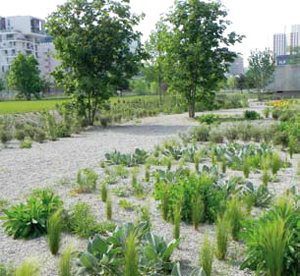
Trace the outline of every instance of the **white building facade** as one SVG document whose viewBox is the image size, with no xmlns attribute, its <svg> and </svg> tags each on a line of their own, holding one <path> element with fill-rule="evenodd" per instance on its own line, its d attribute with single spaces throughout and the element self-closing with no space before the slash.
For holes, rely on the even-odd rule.
<svg viewBox="0 0 300 276">
<path fill-rule="evenodd" d="M 281 33 L 279 34 L 274 34 L 273 39 L 273 51 L 276 57 L 277 56 L 282 55 L 286 55 L 287 53 L 287 39 L 286 34 Z"/>
</svg>

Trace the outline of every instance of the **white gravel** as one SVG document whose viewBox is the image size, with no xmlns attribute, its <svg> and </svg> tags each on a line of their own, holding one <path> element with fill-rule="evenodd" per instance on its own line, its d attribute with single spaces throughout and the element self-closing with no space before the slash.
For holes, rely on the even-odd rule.
<svg viewBox="0 0 300 276">
<path fill-rule="evenodd" d="M 100 200 L 98 191 L 92 194 L 81 194 L 71 197 L 70 195 L 71 187 L 56 184 L 63 178 L 75 178 L 78 170 L 84 168 L 93 168 L 100 176 L 100 181 L 103 176 L 103 170 L 99 166 L 99 162 L 104 159 L 104 154 L 116 150 L 123 152 L 131 152 L 136 148 L 151 150 L 154 146 L 162 141 L 175 136 L 178 132 L 187 131 L 191 126 L 199 125 L 195 121 L 188 119 L 186 114 L 178 115 L 163 115 L 151 118 L 144 118 L 137 126 L 133 121 L 121 125 L 105 128 L 95 128 L 70 138 L 62 139 L 58 141 L 41 144 L 34 143 L 32 149 L 19 149 L 17 143 L 11 143 L 9 148 L 0 150 L 0 199 L 7 199 L 11 203 L 22 201 L 29 194 L 31 189 L 53 187 L 59 194 L 67 205 L 81 201 L 89 203 L 93 208 L 98 221 L 105 221 L 105 206 Z M 20 240 L 15 240 L 5 234 L 2 228 L 0 228 L 0 264 L 11 262 L 18 264 L 26 257 L 37 256 L 41 261 L 43 267 L 42 276 L 57 276 L 57 266 L 58 258 L 51 255 L 47 245 L 46 237 L 28 241 Z M 202 239 L 204 230 L 208 230 L 212 236 L 215 228 L 210 225 L 200 225 L 199 231 L 195 231 L 192 226 L 183 224 L 181 228 L 182 240 L 180 247 L 174 254 L 174 258 L 184 262 L 184 276 L 193 267 L 197 266 L 199 246 Z M 214 268 L 217 275 L 250 275 L 238 269 L 242 247 L 236 243 L 232 243 L 230 258 L 235 264 L 234 266 L 226 262 L 215 261 Z M 157 208 L 157 204 L 152 198 L 151 205 L 153 230 L 159 235 L 163 236 L 170 241 L 172 237 L 173 226 L 163 221 Z M 136 213 L 125 211 L 118 206 L 118 198 L 113 196 L 113 218 L 115 222 L 136 221 Z M 87 242 L 68 235 L 63 235 L 63 244 L 75 242 L 78 248 L 84 248 Z M 145 200 L 138 200 L 132 197 L 128 200 L 144 205 Z M 240 111 L 228 110 L 226 114 L 240 113 Z M 279 180 L 285 180 L 285 176 L 281 172 Z M 223 110 L 214 113 L 224 114 Z M 292 170 L 289 176 L 293 174 Z"/>
</svg>

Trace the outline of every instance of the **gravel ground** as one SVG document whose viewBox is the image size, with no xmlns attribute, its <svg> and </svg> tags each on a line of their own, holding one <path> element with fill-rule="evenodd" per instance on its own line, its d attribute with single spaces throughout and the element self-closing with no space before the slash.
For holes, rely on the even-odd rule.
<svg viewBox="0 0 300 276">
<path fill-rule="evenodd" d="M 102 222 L 105 217 L 105 206 L 99 199 L 99 192 L 91 194 L 82 194 L 70 197 L 71 187 L 59 185 L 59 181 L 65 178 L 74 179 L 79 169 L 86 168 L 92 168 L 99 174 L 101 179 L 104 174 L 103 169 L 100 168 L 99 163 L 104 158 L 104 154 L 116 150 L 123 152 L 132 152 L 136 147 L 150 151 L 157 144 L 169 138 L 173 137 L 180 132 L 186 131 L 191 127 L 198 125 L 195 121 L 188 119 L 186 114 L 178 115 L 163 115 L 151 118 L 144 118 L 137 126 L 133 121 L 121 125 L 105 128 L 95 128 L 70 138 L 62 139 L 58 141 L 41 144 L 34 143 L 32 149 L 19 149 L 17 142 L 11 143 L 9 147 L 0 151 L 0 199 L 7 199 L 11 203 L 19 202 L 29 194 L 31 189 L 53 187 L 62 198 L 67 206 L 80 201 L 89 203 L 92 207 L 98 220 Z M 43 267 L 42 276 L 57 276 L 57 268 L 58 257 L 54 257 L 50 254 L 45 236 L 31 241 L 15 240 L 5 234 L 0 227 L 0 263 L 12 262 L 17 264 L 29 256 L 37 256 L 41 262 Z M 174 259 L 182 260 L 184 270 L 183 275 L 188 275 L 188 271 L 197 266 L 198 258 L 199 242 L 202 238 L 204 231 L 208 230 L 213 237 L 214 227 L 210 225 L 203 225 L 199 227 L 199 231 L 195 231 L 192 227 L 183 223 L 181 229 L 182 241 L 179 248 L 174 252 Z M 232 243 L 229 256 L 226 262 L 214 261 L 214 267 L 215 275 L 252 275 L 239 269 L 240 257 L 244 247 L 237 243 Z M 157 209 L 157 204 L 152 198 L 151 205 L 153 231 L 159 235 L 163 236 L 168 240 L 172 239 L 173 225 L 163 222 Z M 116 223 L 136 220 L 136 213 L 123 210 L 118 205 L 118 199 L 113 196 L 113 218 Z M 84 249 L 87 241 L 77 239 L 69 235 L 63 235 L 63 244 L 75 243 L 75 249 Z M 279 176 L 278 190 L 281 190 L 282 186 L 288 179 L 292 180 L 295 174 L 293 169 L 288 169 L 288 174 L 281 172 Z M 241 114 L 245 109 L 213 112 L 220 114 Z M 131 197 L 130 201 L 140 204 L 145 204 L 145 200 L 139 200 Z M 253 106 L 249 109 L 261 111 L 264 106 Z M 126 181 L 115 186 L 126 185 Z M 255 179 L 255 174 L 251 177 Z"/>
</svg>

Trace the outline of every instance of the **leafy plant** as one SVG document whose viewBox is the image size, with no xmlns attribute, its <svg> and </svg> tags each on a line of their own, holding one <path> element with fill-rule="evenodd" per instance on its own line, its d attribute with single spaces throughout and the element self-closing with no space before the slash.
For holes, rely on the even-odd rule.
<svg viewBox="0 0 300 276">
<path fill-rule="evenodd" d="M 98 178 L 97 174 L 91 169 L 81 169 L 83 170 L 79 170 L 77 174 L 77 183 L 81 191 L 86 192 L 91 192 L 94 190 L 95 190 Z"/>
<path fill-rule="evenodd" d="M 211 276 L 212 274 L 212 267 L 214 254 L 212 245 L 211 243 L 207 232 L 205 232 L 204 237 L 203 243 L 199 253 L 199 261 L 200 267 L 202 267 L 204 271 L 206 276 Z"/>
<path fill-rule="evenodd" d="M 134 211 L 132 210 L 136 209 L 136 205 L 133 203 L 123 199 L 121 200 L 119 200 L 119 206 L 124 209 L 128 211 Z"/>
<path fill-rule="evenodd" d="M 202 116 L 197 118 L 197 122 L 198 121 L 201 123 L 205 123 L 209 125 L 214 123 L 218 121 L 219 119 L 220 118 L 216 115 L 212 114 L 204 114 L 206 115 L 202 115 Z"/>
<path fill-rule="evenodd" d="M 4 227 L 6 233 L 13 236 L 17 239 L 18 238 L 34 238 L 47 233 L 47 221 L 50 216 L 58 209 L 63 205 L 59 197 L 54 195 L 52 192 L 46 190 L 41 192 L 38 196 L 32 197 L 27 200 L 26 204 L 23 204 L 12 206 L 10 208 L 2 210 L 5 216 L 0 218 L 5 221 L 2 226 Z"/>
<path fill-rule="evenodd" d="M 21 149 L 27 148 L 31 148 L 32 146 L 32 142 L 28 140 L 26 141 L 22 141 L 19 146 Z"/>
<path fill-rule="evenodd" d="M 173 267 L 171 274 L 171 276 L 183 276 L 183 274 L 181 272 L 180 267 L 180 263 L 178 263 L 180 262 L 176 263 Z M 196 268 L 193 270 L 189 276 L 206 276 L 206 274 L 203 269 L 203 268 L 199 267 L 201 268 Z"/>
<path fill-rule="evenodd" d="M 52 254 L 55 255 L 58 253 L 60 245 L 61 240 L 62 228 L 62 213 L 60 209 L 53 214 L 51 216 L 48 221 L 47 230 L 48 228 L 48 237 L 49 247 Z"/>
<path fill-rule="evenodd" d="M 242 192 L 245 194 L 243 195 L 250 197 L 255 207 L 267 207 L 271 202 L 273 197 L 271 193 L 270 193 L 268 189 L 265 185 L 261 185 L 257 188 L 255 188 L 253 184 L 251 182 L 247 182 Z"/>
</svg>

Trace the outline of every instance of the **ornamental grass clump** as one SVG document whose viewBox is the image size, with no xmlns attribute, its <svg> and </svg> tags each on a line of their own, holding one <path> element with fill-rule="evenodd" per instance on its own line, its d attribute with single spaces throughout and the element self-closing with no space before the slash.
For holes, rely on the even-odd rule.
<svg viewBox="0 0 300 276">
<path fill-rule="evenodd" d="M 80 191 L 89 193 L 95 190 L 98 178 L 97 174 L 91 169 L 86 168 L 88 169 L 83 169 L 78 171 L 77 178 L 77 183 L 79 187 Z"/>
<path fill-rule="evenodd" d="M 68 246 L 63 252 L 59 260 L 58 275 L 61 276 L 71 276 L 71 267 L 72 251 L 73 251 L 71 246 Z"/>
<path fill-rule="evenodd" d="M 150 181 L 150 164 L 146 164 L 145 167 L 145 181 L 148 182 Z"/>
<path fill-rule="evenodd" d="M 194 163 L 196 172 L 199 172 L 199 168 L 200 158 L 200 156 L 201 158 L 200 153 L 196 153 L 194 156 Z"/>
<path fill-rule="evenodd" d="M 108 195 L 106 202 L 106 216 L 107 220 L 111 220 L 112 218 L 112 200 L 110 195 Z"/>
<path fill-rule="evenodd" d="M 219 260 L 224 260 L 226 256 L 228 247 L 229 239 L 230 226 L 227 219 L 224 215 L 222 216 L 219 215 L 217 219 L 216 226 L 216 255 Z"/>
<path fill-rule="evenodd" d="M 27 258 L 29 259 L 24 260 L 18 268 L 16 269 L 15 276 L 39 276 L 41 275 L 40 270 L 39 260 L 32 258 Z"/>
<path fill-rule="evenodd" d="M 203 268 L 204 271 L 206 276 L 211 276 L 212 274 L 212 267 L 214 254 L 213 245 L 212 245 L 207 232 L 204 233 L 204 238 L 202 246 L 200 249 L 199 254 L 199 266 Z"/>
<path fill-rule="evenodd" d="M 273 175 L 277 174 L 278 170 L 279 171 L 281 167 L 281 161 L 279 156 L 278 153 L 274 153 L 272 156 L 271 161 L 271 165 L 272 173 Z"/>
<path fill-rule="evenodd" d="M 199 223 L 202 221 L 203 221 L 204 213 L 204 204 L 202 199 L 201 194 L 196 194 L 193 199 L 192 202 L 192 217 L 193 225 L 196 231 L 197 230 L 198 230 Z"/>
<path fill-rule="evenodd" d="M 103 181 L 101 187 L 101 198 L 102 202 L 106 202 L 108 193 L 108 190 L 106 181 Z"/>
<path fill-rule="evenodd" d="M 63 225 L 62 216 L 62 212 L 63 211 L 59 210 L 52 214 L 48 221 L 47 230 L 48 228 L 48 241 L 50 250 L 53 255 L 56 255 L 58 252 L 60 247 L 62 231 L 62 223 Z"/>
<path fill-rule="evenodd" d="M 128 237 L 126 240 L 125 260 L 125 264 L 124 273 L 125 276 L 139 276 L 139 263 L 138 252 L 136 242 L 136 238 L 134 232 L 132 232 Z"/>
<path fill-rule="evenodd" d="M 242 168 L 244 175 L 245 178 L 248 178 L 251 170 L 251 166 L 249 158 L 245 158 L 243 161 Z"/>
<path fill-rule="evenodd" d="M 175 239 L 179 239 L 180 237 L 180 231 L 181 215 L 181 205 L 179 201 L 173 208 L 174 215 L 173 213 L 174 219 L 174 225 L 173 238 Z"/>
</svg>

